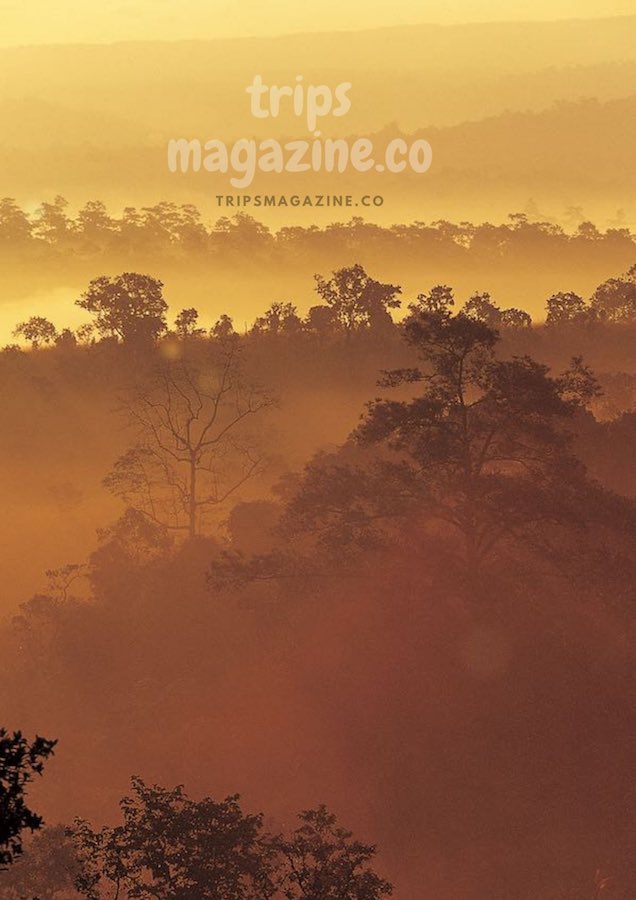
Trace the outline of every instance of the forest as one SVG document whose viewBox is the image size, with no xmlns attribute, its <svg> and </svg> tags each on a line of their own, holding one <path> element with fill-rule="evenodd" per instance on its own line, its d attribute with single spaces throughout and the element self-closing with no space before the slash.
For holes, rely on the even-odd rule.
<svg viewBox="0 0 636 900">
<path fill-rule="evenodd" d="M 539 322 L 544 318 L 545 299 L 557 292 L 573 291 L 587 297 L 611 274 L 625 272 L 634 262 L 635 242 L 624 210 L 618 209 L 602 229 L 588 220 L 584 207 L 575 205 L 565 208 L 559 220 L 545 215 L 535 202 L 501 222 L 455 222 L 444 219 L 383 226 L 362 219 L 355 208 L 341 211 L 346 220 L 322 226 L 288 223 L 275 229 L 244 212 L 228 216 L 223 209 L 212 210 L 167 201 L 149 206 L 125 207 L 115 215 L 98 199 L 73 208 L 62 195 L 25 207 L 9 197 L 0 200 L 0 341 L 8 340 L 14 311 L 28 309 L 74 328 L 88 321 L 72 303 L 97 272 L 113 276 L 127 270 L 150 272 L 164 283 L 166 299 L 174 315 L 183 307 L 195 305 L 209 327 L 228 306 L 240 332 L 272 303 L 293 300 L 304 315 L 314 302 L 312 275 L 359 263 L 385 282 L 399 283 L 413 297 L 426 285 L 451 284 L 458 296 L 467 298 L 476 291 L 489 291 L 500 306 L 521 306 Z"/>
<path fill-rule="evenodd" d="M 634 759 L 636 524 L 636 266 L 623 265 L 585 296 L 570 289 L 547 296 L 540 324 L 517 305 L 502 307 L 483 291 L 460 301 L 447 283 L 411 295 L 401 284 L 379 281 L 359 261 L 314 275 L 314 304 L 303 313 L 291 300 L 272 303 L 247 329 L 234 325 L 231 306 L 208 328 L 194 305 L 170 317 L 161 279 L 135 270 L 89 278 L 75 302 L 88 321 L 73 330 L 36 314 L 14 322 L 14 340 L 0 352 L 0 376 L 5 600 L 0 645 L 3 720 L 0 735 L 0 896 L 9 900 L 100 898 L 377 900 L 386 896 L 438 900 L 628 900 L 636 893 Z M 545 240 L 567 242 L 578 239 L 545 229 Z M 25 225 L 24 242 L 41 242 Z"/>
</svg>

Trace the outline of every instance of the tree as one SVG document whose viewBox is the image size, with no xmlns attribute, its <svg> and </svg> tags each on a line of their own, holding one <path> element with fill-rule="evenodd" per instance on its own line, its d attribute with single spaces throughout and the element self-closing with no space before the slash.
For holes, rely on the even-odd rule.
<svg viewBox="0 0 636 900">
<path fill-rule="evenodd" d="M 525 329 L 532 327 L 532 318 L 528 313 L 515 307 L 502 310 L 500 324 L 503 329 Z"/>
<path fill-rule="evenodd" d="M 123 824 L 96 830 L 79 818 L 69 830 L 75 845 L 79 869 L 75 882 L 78 892 L 91 900 L 97 900 L 108 886 L 118 897 L 123 891 L 128 898 L 178 900 L 361 900 L 379 900 L 390 895 L 393 887 L 369 867 L 377 848 L 354 839 L 351 832 L 339 827 L 335 816 L 323 806 L 300 814 L 301 826 L 288 836 L 263 832 L 263 814 L 244 814 L 236 794 L 219 802 L 208 797 L 193 802 L 180 785 L 172 790 L 146 784 L 138 777 L 132 777 L 132 793 L 120 802 Z"/>
<path fill-rule="evenodd" d="M 78 342 L 77 335 L 69 328 L 64 328 L 55 338 L 56 347 L 57 346 L 65 350 L 71 350 L 77 346 Z"/>
<path fill-rule="evenodd" d="M 354 840 L 351 832 L 338 826 L 336 817 L 322 804 L 317 809 L 305 811 L 299 815 L 302 825 L 288 838 L 280 838 L 273 843 L 283 859 L 279 877 L 279 884 L 282 896 L 288 900 L 379 900 L 392 894 L 392 885 L 377 875 L 368 865 L 377 852 L 375 846 Z"/>
<path fill-rule="evenodd" d="M 101 201 L 88 201 L 78 214 L 77 219 L 77 227 L 80 235 L 100 250 L 111 241 L 116 229 L 115 223 L 108 214 L 105 204 Z"/>
<path fill-rule="evenodd" d="M 413 315 L 419 312 L 439 314 L 445 314 L 451 311 L 452 307 L 455 305 L 455 301 L 452 288 L 447 285 L 436 285 L 428 292 L 418 294 L 415 302 L 409 305 L 409 309 Z"/>
<path fill-rule="evenodd" d="M 43 202 L 37 211 L 36 217 L 33 227 L 33 234 L 50 244 L 62 245 L 72 232 L 72 224 L 67 214 L 68 202 L 64 197 L 57 195 L 52 202 Z"/>
<path fill-rule="evenodd" d="M 478 293 L 471 296 L 464 306 L 464 314 L 479 321 L 483 322 L 490 327 L 497 328 L 501 327 L 502 313 L 500 308 L 492 302 L 490 295 L 487 293 Z"/>
<path fill-rule="evenodd" d="M 32 316 L 27 320 L 17 325 L 13 332 L 14 337 L 21 337 L 30 342 L 33 349 L 37 349 L 40 346 L 54 343 L 58 337 L 57 331 L 54 325 L 47 319 L 41 316 Z"/>
<path fill-rule="evenodd" d="M 4 198 L 0 200 L 0 244 L 26 243 L 31 238 L 32 226 L 28 216 L 17 204 L 13 198 Z"/>
<path fill-rule="evenodd" d="M 331 307 L 321 305 L 311 306 L 307 314 L 306 325 L 308 330 L 318 335 L 323 337 L 331 335 L 337 331 L 338 323 L 336 315 Z"/>
<path fill-rule="evenodd" d="M 76 302 L 78 306 L 94 315 L 97 331 L 104 336 L 115 336 L 127 343 L 143 340 L 155 339 L 166 330 L 166 318 L 167 304 L 163 297 L 163 283 L 151 276 L 128 272 L 115 277 L 101 276 L 92 280 L 88 288 Z"/>
<path fill-rule="evenodd" d="M 271 854 L 261 834 L 263 816 L 244 814 L 240 807 L 238 794 L 219 802 L 206 798 L 198 802 L 188 798 L 181 786 L 168 790 L 157 785 L 147 786 L 140 777 L 132 777 L 132 793 L 120 802 L 123 820 L 121 825 L 96 831 L 85 821 L 77 819 L 71 831 L 77 850 L 80 870 L 76 880 L 76 890 L 91 900 L 99 900 L 101 888 L 112 885 L 116 893 L 124 889 L 128 897 L 142 900 L 161 897 L 176 900 L 266 900 L 274 895 L 269 876 Z"/>
<path fill-rule="evenodd" d="M 546 307 L 546 324 L 550 326 L 557 325 L 582 323 L 590 320 L 590 310 L 583 298 L 572 292 L 560 292 L 553 295 L 548 299 Z"/>
<path fill-rule="evenodd" d="M 360 264 L 333 271 L 331 279 L 327 280 L 320 275 L 315 275 L 316 291 L 322 299 L 332 310 L 341 328 L 349 335 L 360 328 L 385 324 L 391 321 L 388 310 L 397 308 L 401 305 L 397 295 L 402 292 L 399 286 L 381 283 L 371 278 Z"/>
<path fill-rule="evenodd" d="M 425 526 L 433 522 L 462 536 L 464 562 L 475 572 L 503 539 L 566 517 L 571 496 L 585 487 L 584 471 L 570 451 L 566 420 L 595 394 L 594 378 L 578 358 L 563 376 L 551 378 L 546 367 L 527 357 L 497 360 L 494 351 L 498 338 L 494 329 L 465 315 L 414 310 L 403 326 L 405 336 L 426 367 L 387 372 L 381 384 L 387 388 L 423 386 L 421 393 L 412 399 L 377 399 L 369 404 L 364 419 L 340 452 L 319 457 L 309 468 L 287 510 L 287 528 L 295 533 L 310 530 L 333 552 L 351 544 L 369 548 L 381 537 L 385 524 L 408 518 Z"/>
<path fill-rule="evenodd" d="M 220 341 L 227 341 L 236 337 L 232 318 L 226 314 L 222 314 L 214 325 L 210 330 L 210 335 Z"/>
<path fill-rule="evenodd" d="M 257 334 L 285 335 L 292 336 L 297 335 L 302 331 L 303 325 L 296 308 L 291 302 L 274 302 L 264 314 L 256 319 L 252 331 Z"/>
<path fill-rule="evenodd" d="M 25 795 L 26 787 L 32 780 L 33 776 L 42 774 L 45 762 L 53 752 L 56 742 L 37 736 L 31 743 L 18 731 L 10 734 L 4 729 L 0 728 L 0 870 L 9 865 L 22 853 L 22 832 L 27 829 L 34 831 L 42 826 L 42 819 L 27 806 Z"/>
<path fill-rule="evenodd" d="M 178 335 L 182 339 L 199 336 L 205 334 L 205 329 L 198 327 L 199 312 L 194 308 L 182 309 L 175 319 L 175 328 Z"/>
<path fill-rule="evenodd" d="M 81 344 L 88 344 L 92 342 L 94 333 L 94 326 L 90 323 L 86 323 L 76 328 L 75 334 L 77 342 Z"/>
<path fill-rule="evenodd" d="M 590 306 L 593 313 L 600 321 L 617 322 L 636 322 L 636 265 L 633 265 L 627 273 L 618 278 L 612 278 L 600 285 L 592 296 Z"/>
<path fill-rule="evenodd" d="M 262 472 L 265 462 L 258 440 L 248 431 L 248 424 L 273 404 L 271 399 L 263 390 L 245 381 L 237 342 L 231 338 L 217 341 L 209 350 L 204 368 L 182 358 L 161 363 L 150 378 L 133 390 L 126 406 L 131 423 L 137 432 L 137 442 L 118 459 L 104 483 L 106 487 L 152 521 L 172 529 L 185 530 L 191 538 L 205 528 L 209 513 L 222 504 L 250 479 Z"/>
<path fill-rule="evenodd" d="M 527 328 L 531 326 L 532 320 L 528 313 L 517 308 L 501 309 L 493 303 L 488 293 L 473 295 L 466 303 L 463 310 L 464 314 L 484 323 L 493 329 L 514 329 Z"/>
</svg>

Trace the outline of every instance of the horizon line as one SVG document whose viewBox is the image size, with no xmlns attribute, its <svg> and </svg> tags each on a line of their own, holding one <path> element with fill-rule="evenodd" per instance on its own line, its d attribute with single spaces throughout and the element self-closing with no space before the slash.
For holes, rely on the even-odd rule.
<svg viewBox="0 0 636 900">
<path fill-rule="evenodd" d="M 76 41 L 52 41 L 0 44 L 0 51 L 37 49 L 66 48 L 114 47 L 124 45 L 163 44 L 167 45 L 220 42 L 259 41 L 328 36 L 366 34 L 389 30 L 393 31 L 422 28 L 431 28 L 448 30 L 455 29 L 500 26 L 532 27 L 571 23 L 593 23 L 630 20 L 636 20 L 636 13 L 589 16 L 571 16 L 548 19 L 544 18 L 515 20 L 505 19 L 489 19 L 460 22 L 439 22 L 429 21 L 371 26 L 360 28 L 329 28 L 313 31 L 302 30 L 267 34 L 242 34 L 219 36 L 168 38 L 119 38 L 101 41 L 96 40 Z"/>
</svg>

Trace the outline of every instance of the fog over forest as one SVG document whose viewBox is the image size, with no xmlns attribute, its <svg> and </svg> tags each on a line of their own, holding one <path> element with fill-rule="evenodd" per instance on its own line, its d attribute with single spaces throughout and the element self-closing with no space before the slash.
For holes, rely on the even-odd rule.
<svg viewBox="0 0 636 900">
<path fill-rule="evenodd" d="M 561 0 L 513 10 L 501 0 L 414 3 L 236 4 L 216 27 L 214 4 L 84 4 L 63 0 L 57 6 L 7 5 L 0 67 L 0 530 L 0 900 L 634 900 L 636 693 L 636 21 L 625 0 Z M 202 145 L 199 171 L 169 170 L 171 140 Z M 308 169 L 255 160 L 314 142 Z M 335 140 L 342 155 L 356 145 L 362 156 L 333 171 L 319 154 Z M 287 4 L 286 30 L 311 22 L 305 34 L 275 34 Z M 389 146 L 409 163 L 399 172 Z M 405 24 L 435 16 L 444 24 Z"/>
<path fill-rule="evenodd" d="M 312 306 L 302 314 L 291 301 L 276 302 L 238 332 L 228 312 L 207 328 L 193 305 L 169 317 L 161 281 L 137 271 L 92 277 L 76 300 L 88 323 L 72 331 L 36 314 L 14 324 L 15 340 L 0 353 L 5 428 L 0 443 L 6 514 L 3 522 L 5 619 L 0 632 L 4 726 L 58 741 L 28 794 L 47 823 L 25 846 L 24 856 L 0 876 L 1 896 L 108 897 L 117 883 L 126 896 L 157 896 L 182 879 L 186 896 L 229 897 L 210 876 L 204 843 L 198 875 L 175 855 L 165 887 L 149 861 L 163 828 L 173 827 L 192 851 L 196 821 L 217 823 L 208 840 L 225 841 L 224 866 L 238 853 L 240 897 L 318 897 L 320 878 L 340 897 L 422 896 L 441 898 L 585 897 L 605 883 L 604 897 L 632 897 L 634 808 L 628 788 L 633 766 L 633 639 L 636 417 L 636 274 L 633 266 L 601 281 L 587 297 L 565 290 L 549 296 L 538 326 L 520 306 L 501 307 L 484 291 L 461 301 L 442 283 L 414 296 L 355 263 L 315 275 Z M 313 847 L 306 890 L 292 875 L 306 841 Z M 346 869 L 360 893 L 347 894 L 338 879 Z M 329 846 L 341 869 L 315 862 Z"/>
</svg>

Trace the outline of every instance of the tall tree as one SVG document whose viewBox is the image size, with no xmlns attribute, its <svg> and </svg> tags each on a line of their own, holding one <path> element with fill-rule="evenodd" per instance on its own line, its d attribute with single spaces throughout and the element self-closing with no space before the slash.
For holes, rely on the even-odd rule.
<svg viewBox="0 0 636 900">
<path fill-rule="evenodd" d="M 415 305 L 404 326 L 405 337 L 421 358 L 424 367 L 385 372 L 382 386 L 407 390 L 413 399 L 378 399 L 370 403 L 363 421 L 340 452 L 318 458 L 308 469 L 288 510 L 289 528 L 314 530 L 321 540 L 339 548 L 354 540 L 368 543 L 383 523 L 410 516 L 422 522 L 435 521 L 462 535 L 466 561 L 476 570 L 503 538 L 565 515 L 569 493 L 577 491 L 585 482 L 583 470 L 569 449 L 569 436 L 564 423 L 595 393 L 595 382 L 579 359 L 565 375 L 551 378 L 546 367 L 527 357 L 498 360 L 494 354 L 498 334 L 481 321 L 461 313 L 453 317 L 447 307 L 435 312 Z M 415 384 L 423 388 L 413 397 Z"/>
<path fill-rule="evenodd" d="M 137 435 L 137 442 L 118 459 L 105 481 L 107 488 L 150 519 L 172 529 L 185 530 L 191 538 L 207 526 L 210 513 L 238 491 L 247 481 L 260 473 L 266 463 L 258 440 L 248 428 L 273 402 L 266 392 L 246 380 L 237 341 L 232 337 L 213 342 L 202 366 L 183 358 L 161 363 L 149 379 L 144 379 L 132 392 L 125 406 Z"/>
</svg>

